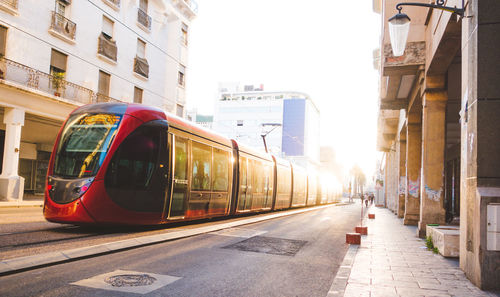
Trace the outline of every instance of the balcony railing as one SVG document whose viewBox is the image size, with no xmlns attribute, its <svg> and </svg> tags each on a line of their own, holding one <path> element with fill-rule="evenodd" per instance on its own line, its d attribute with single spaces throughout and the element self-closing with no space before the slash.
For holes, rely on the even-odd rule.
<svg viewBox="0 0 500 297">
<path fill-rule="evenodd" d="M 52 20 L 50 29 L 61 34 L 70 39 L 73 40 L 75 39 L 76 25 L 76 24 L 71 21 L 60 14 L 54 11 L 52 11 Z"/>
<path fill-rule="evenodd" d="M 98 54 L 100 54 L 116 62 L 117 60 L 117 50 L 116 41 L 115 41 L 108 37 L 103 33 L 99 36 L 98 43 Z"/>
<path fill-rule="evenodd" d="M 96 95 L 95 102 L 99 103 L 106 102 L 121 102 L 121 101 L 108 96 L 103 94 L 97 93 Z"/>
<path fill-rule="evenodd" d="M 0 58 L 0 79 L 11 82 L 39 91 L 47 93 L 48 95 L 57 96 L 72 101 L 85 104 L 99 102 L 118 102 L 120 101 L 107 96 L 105 96 L 107 101 L 98 101 L 99 99 L 103 100 L 105 99 L 99 97 L 104 95 L 98 95 L 91 90 L 81 86 L 53 76 L 16 62 L 5 58 Z"/>
<path fill-rule="evenodd" d="M 151 26 L 152 20 L 150 16 L 144 11 L 140 8 L 138 8 L 138 18 L 137 20 L 138 22 L 149 30 L 151 30 Z"/>
<path fill-rule="evenodd" d="M 11 9 L 16 10 L 18 9 L 18 0 L 0 0 L 0 5 L 7 7 Z"/>
<path fill-rule="evenodd" d="M 146 59 L 140 58 L 141 57 L 136 57 L 134 60 L 134 72 L 148 78 L 149 72 L 149 65 Z"/>
</svg>

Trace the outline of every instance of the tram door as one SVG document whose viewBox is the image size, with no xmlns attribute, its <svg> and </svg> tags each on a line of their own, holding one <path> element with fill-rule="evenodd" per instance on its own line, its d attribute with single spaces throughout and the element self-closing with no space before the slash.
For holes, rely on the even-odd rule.
<svg viewBox="0 0 500 297">
<path fill-rule="evenodd" d="M 180 219 L 184 218 L 187 206 L 188 177 L 188 139 L 183 137 L 175 136 L 173 157 L 174 161 L 173 187 L 172 192 L 168 219 Z"/>
<path fill-rule="evenodd" d="M 238 206 L 238 211 L 244 211 L 250 209 L 251 197 L 251 182 L 249 185 L 248 181 L 251 180 L 251 174 L 249 178 L 248 162 L 248 158 L 240 157 L 240 186 Z"/>
</svg>

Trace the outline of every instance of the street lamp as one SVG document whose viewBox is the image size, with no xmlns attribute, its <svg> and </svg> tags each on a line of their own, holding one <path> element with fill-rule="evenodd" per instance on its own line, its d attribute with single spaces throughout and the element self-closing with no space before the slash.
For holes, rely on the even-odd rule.
<svg viewBox="0 0 500 297">
<path fill-rule="evenodd" d="M 388 19 L 389 27 L 389 33 L 394 57 L 395 56 L 402 56 L 404 52 L 408 35 L 410 23 L 410 18 L 405 14 L 401 12 L 403 5 L 411 6 L 415 6 L 428 7 L 448 11 L 459 15 L 463 18 L 465 9 L 464 6 L 464 0 L 462 0 L 462 8 L 444 6 L 445 0 L 437 0 L 436 4 L 416 3 L 411 2 L 405 3 L 399 3 L 395 6 L 399 13 Z"/>
</svg>

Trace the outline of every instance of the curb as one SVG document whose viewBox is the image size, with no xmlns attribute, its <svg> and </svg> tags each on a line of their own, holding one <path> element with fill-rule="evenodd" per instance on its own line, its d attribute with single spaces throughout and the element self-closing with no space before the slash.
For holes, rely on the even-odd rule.
<svg viewBox="0 0 500 297">
<path fill-rule="evenodd" d="M 327 295 L 327 297 L 340 297 L 344 296 L 345 291 L 347 284 L 351 271 L 353 263 L 359 247 L 359 245 L 350 245 L 348 250 L 341 265 L 340 266 L 338 271 Z"/>
<path fill-rule="evenodd" d="M 285 213 L 281 212 L 255 218 L 244 219 L 233 222 L 219 224 L 211 226 L 208 226 L 159 234 L 145 236 L 86 247 L 60 251 L 9 259 L 0 262 L 0 276 L 7 275 L 29 270 L 92 257 L 121 251 L 170 241 L 174 240 L 234 227 L 268 220 L 272 219 L 306 212 L 334 206 L 342 206 L 342 203 L 338 203 L 289 211 Z"/>
</svg>

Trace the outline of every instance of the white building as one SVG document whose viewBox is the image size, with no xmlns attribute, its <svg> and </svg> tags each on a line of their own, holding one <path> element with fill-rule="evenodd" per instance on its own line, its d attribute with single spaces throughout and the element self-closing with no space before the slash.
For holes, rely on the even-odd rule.
<svg viewBox="0 0 500 297">
<path fill-rule="evenodd" d="M 0 179 L 0 200 L 22 199 L 24 191 L 35 193 L 43 193 L 48 158 L 62 122 L 73 109 L 87 103 L 110 101 L 137 102 L 156 106 L 179 115 L 184 116 L 185 90 L 189 26 L 197 11 L 195 2 L 187 0 L 47 0 L 0 0 L 0 61 L 0 150 L 3 154 Z"/>
<path fill-rule="evenodd" d="M 289 159 L 302 166 L 312 169 L 318 169 L 319 165 L 320 142 L 319 133 L 319 111 L 307 94 L 296 92 L 271 92 L 263 91 L 263 86 L 256 88 L 249 86 L 242 88 L 236 84 L 224 84 L 219 87 L 220 91 L 220 96 L 215 109 L 213 129 L 229 137 L 255 148 L 264 149 L 263 140 L 261 135 L 265 135 L 268 150 L 275 154 Z"/>
</svg>

